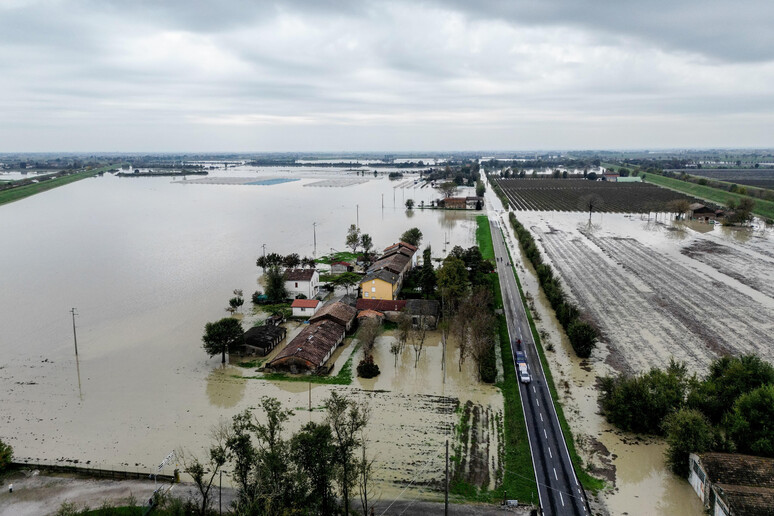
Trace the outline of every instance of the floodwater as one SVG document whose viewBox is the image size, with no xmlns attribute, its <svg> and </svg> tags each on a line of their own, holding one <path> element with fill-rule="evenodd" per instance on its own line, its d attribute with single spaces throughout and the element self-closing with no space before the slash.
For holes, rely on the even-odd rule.
<svg viewBox="0 0 774 516">
<path fill-rule="evenodd" d="M 602 506 L 612 514 L 646 515 L 657 514 L 703 515 L 701 503 L 686 480 L 673 475 L 664 464 L 664 442 L 658 439 L 641 439 L 618 431 L 606 422 L 597 405 L 597 377 L 617 373 L 609 359 L 616 346 L 624 347 L 623 356 L 639 371 L 657 363 L 648 362 L 647 345 L 628 345 L 638 326 L 621 324 L 616 331 L 608 331 L 609 342 L 602 342 L 589 360 L 579 360 L 574 354 L 537 282 L 533 269 L 519 249 L 515 238 L 511 237 L 512 252 L 525 289 L 535 298 L 534 307 L 539 316 L 538 329 L 547 332 L 544 347 L 551 345 L 555 351 L 547 351 L 560 399 L 585 463 L 591 463 L 598 476 L 607 478 L 609 486 L 599 496 Z M 664 214 L 650 216 L 611 214 L 595 214 L 589 227 L 588 216 L 580 213 L 543 212 L 516 212 L 520 221 L 532 230 L 544 251 L 544 255 L 563 274 L 562 279 L 576 289 L 585 282 L 567 263 L 589 261 L 581 252 L 572 253 L 555 242 L 575 242 L 577 252 L 610 241 L 634 238 L 653 253 L 653 260 L 666 268 L 681 268 L 691 281 L 711 283 L 716 290 L 727 289 L 745 306 L 754 307 L 750 312 L 765 313 L 774 307 L 774 299 L 767 295 L 764 287 L 773 267 L 774 236 L 770 230 L 759 224 L 757 229 L 732 229 L 694 221 L 676 222 Z M 655 312 L 646 305 L 653 288 L 634 272 L 631 281 L 634 307 L 631 315 L 654 334 L 669 321 L 650 319 Z M 600 268 L 610 265 L 613 270 L 646 268 L 643 261 L 626 261 L 625 256 L 598 253 L 590 260 Z M 726 305 L 717 306 L 717 313 L 708 302 L 696 319 L 722 318 Z M 620 303 L 603 303 L 601 308 L 608 315 L 629 310 L 625 299 Z M 692 257 L 680 251 L 695 248 L 698 242 L 701 249 L 722 247 L 723 255 L 698 253 Z M 660 358 L 663 363 L 671 354 L 681 360 L 680 347 L 665 348 Z M 747 318 L 755 316 L 749 313 L 739 313 L 735 329 Z M 717 256 L 727 270 L 718 269 L 713 260 Z M 700 355 L 702 361 L 717 355 L 709 353 Z M 767 336 L 762 343 L 770 348 L 771 339 Z M 702 363 L 692 362 L 689 367 L 696 369 Z M 752 327 L 757 322 L 747 320 Z"/>
<path fill-rule="evenodd" d="M 343 249 L 347 228 L 358 220 L 361 230 L 371 235 L 378 250 L 394 242 L 408 227 L 419 227 L 436 258 L 455 245 L 474 245 L 475 212 L 403 209 L 406 198 L 428 203 L 439 196 L 429 188 L 416 188 L 410 176 L 396 182 L 366 174 L 364 182 L 347 186 L 356 173 L 333 169 L 236 167 L 212 172 L 209 177 L 264 179 L 282 177 L 297 181 L 265 185 L 179 184 L 179 178 L 118 178 L 111 175 L 81 181 L 0 207 L 0 310 L 3 330 L 0 336 L 0 388 L 4 394 L 0 416 L 0 437 L 13 446 L 16 457 L 37 460 L 90 462 L 91 466 L 148 468 L 156 465 L 173 449 L 201 450 L 208 442 L 213 425 L 247 408 L 258 408 L 261 396 L 275 396 L 288 407 L 299 410 L 294 425 L 322 415 L 321 410 L 307 411 L 310 389 L 313 409 L 334 389 L 355 396 L 379 396 L 373 403 L 393 407 L 374 420 L 374 435 L 381 436 L 374 448 L 394 470 L 383 478 L 410 479 L 413 466 L 425 464 L 410 446 L 404 453 L 393 450 L 406 445 L 395 425 L 402 425 L 417 438 L 432 428 L 442 436 L 448 415 L 415 403 L 416 392 L 429 394 L 427 405 L 444 396 L 444 384 L 455 397 L 462 396 L 464 382 L 439 383 L 430 361 L 436 360 L 438 345 L 429 345 L 418 369 L 401 368 L 411 381 L 397 381 L 389 352 L 384 376 L 369 384 L 343 387 L 234 378 L 247 371 L 229 364 L 222 369 L 219 356 L 208 358 L 200 346 L 204 324 L 227 315 L 225 308 L 234 288 L 243 289 L 247 298 L 257 288 L 255 260 L 266 243 L 266 252 L 313 254 L 316 222 L 316 255 Z M 481 393 L 476 386 L 467 397 L 502 405 L 497 390 Z M 74 352 L 71 308 L 76 307 L 78 360 Z M 424 453 L 435 456 L 441 439 L 431 438 Z M 324 181 L 328 186 L 309 186 Z"/>
</svg>

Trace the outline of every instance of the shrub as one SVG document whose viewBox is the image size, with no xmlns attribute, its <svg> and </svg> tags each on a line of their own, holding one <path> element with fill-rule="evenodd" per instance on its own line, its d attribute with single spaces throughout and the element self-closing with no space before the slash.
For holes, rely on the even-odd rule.
<svg viewBox="0 0 774 516">
<path fill-rule="evenodd" d="M 365 358 L 361 360 L 357 367 L 357 372 L 359 377 L 366 378 L 372 378 L 379 375 L 380 373 L 379 367 L 373 361 L 373 357 L 370 355 Z"/>
<path fill-rule="evenodd" d="M 13 450 L 11 446 L 0 441 L 0 473 L 4 472 L 8 468 L 9 468 L 13 459 Z"/>
<path fill-rule="evenodd" d="M 495 349 L 493 343 L 489 350 L 483 356 L 479 364 L 479 373 L 482 381 L 488 383 L 493 383 L 496 381 L 497 373 Z"/>
<path fill-rule="evenodd" d="M 593 326 L 588 323 L 575 319 L 569 325 L 567 329 L 567 334 L 571 344 L 577 356 L 581 358 L 588 358 L 596 344 L 598 336 L 597 330 Z"/>
<path fill-rule="evenodd" d="M 668 447 L 665 453 L 667 464 L 674 473 L 684 478 L 688 476 L 688 457 L 690 453 L 701 453 L 712 449 L 715 439 L 715 432 L 706 417 L 698 411 L 690 409 L 683 409 L 667 416 L 663 424 L 663 429 L 666 434 Z"/>
</svg>

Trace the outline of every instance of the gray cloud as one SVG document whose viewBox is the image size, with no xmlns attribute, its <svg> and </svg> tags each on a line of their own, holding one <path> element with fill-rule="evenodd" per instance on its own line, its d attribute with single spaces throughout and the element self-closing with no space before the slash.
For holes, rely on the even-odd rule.
<svg viewBox="0 0 774 516">
<path fill-rule="evenodd" d="M 0 5 L 0 150 L 337 150 L 565 147 L 623 147 L 699 145 L 769 145 L 774 121 L 772 9 L 763 2 L 653 2 L 647 3 L 555 0 L 539 2 L 384 2 L 136 1 L 10 1 Z"/>
</svg>

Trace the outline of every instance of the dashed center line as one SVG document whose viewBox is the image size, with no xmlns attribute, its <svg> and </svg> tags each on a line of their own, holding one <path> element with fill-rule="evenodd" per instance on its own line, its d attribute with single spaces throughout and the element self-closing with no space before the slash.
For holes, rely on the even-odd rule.
<svg viewBox="0 0 774 516">
<path fill-rule="evenodd" d="M 547 440 L 547 433 L 545 428 L 543 429 L 544 431 L 544 436 Z"/>
<path fill-rule="evenodd" d="M 552 454 L 551 449 L 552 448 L 548 447 L 548 450 L 550 458 L 553 458 Z"/>
<path fill-rule="evenodd" d="M 558 476 L 555 468 L 553 468 L 554 476 L 555 474 L 555 479 L 558 480 Z"/>
<path fill-rule="evenodd" d="M 539 413 L 539 414 L 541 421 L 542 422 L 543 422 L 543 418 L 542 413 Z"/>
</svg>

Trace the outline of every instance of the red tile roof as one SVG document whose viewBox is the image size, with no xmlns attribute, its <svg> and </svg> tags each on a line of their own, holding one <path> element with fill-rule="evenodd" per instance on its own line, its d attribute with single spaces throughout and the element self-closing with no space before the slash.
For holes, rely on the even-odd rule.
<svg viewBox="0 0 774 516">
<path fill-rule="evenodd" d="M 291 305 L 291 308 L 316 308 L 320 303 L 320 301 L 315 299 L 295 299 Z"/>
<path fill-rule="evenodd" d="M 378 311 L 373 310 L 369 309 L 365 309 L 367 310 L 363 310 L 358 314 L 357 318 L 365 317 L 382 317 L 385 315 L 384 314 Z"/>
</svg>

